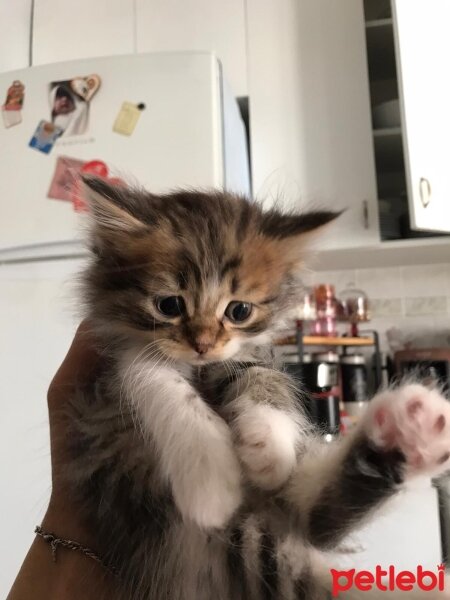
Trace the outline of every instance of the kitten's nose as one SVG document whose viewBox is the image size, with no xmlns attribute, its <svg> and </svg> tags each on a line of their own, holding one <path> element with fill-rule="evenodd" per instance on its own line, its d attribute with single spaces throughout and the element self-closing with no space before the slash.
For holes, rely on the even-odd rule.
<svg viewBox="0 0 450 600">
<path fill-rule="evenodd" d="M 211 341 L 197 340 L 196 340 L 193 345 L 196 352 L 200 355 L 206 354 L 213 346 L 214 345 Z"/>
</svg>

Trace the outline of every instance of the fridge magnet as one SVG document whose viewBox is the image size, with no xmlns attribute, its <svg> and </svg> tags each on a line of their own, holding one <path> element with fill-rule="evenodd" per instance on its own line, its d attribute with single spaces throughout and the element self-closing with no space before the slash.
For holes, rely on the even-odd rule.
<svg viewBox="0 0 450 600">
<path fill-rule="evenodd" d="M 2 108 L 6 111 L 20 111 L 23 107 L 25 87 L 23 83 L 18 80 L 14 80 L 11 85 L 8 89 L 5 102 Z"/>
<path fill-rule="evenodd" d="M 85 162 L 84 161 L 64 156 L 58 156 L 56 160 L 55 170 L 53 176 L 47 195 L 49 198 L 71 202 L 72 201 L 76 183 Z"/>
<path fill-rule="evenodd" d="M 51 122 L 62 130 L 64 136 L 69 136 L 80 135 L 86 133 L 88 129 L 89 119 L 89 110 L 90 102 L 97 92 L 101 84 L 101 80 L 99 76 L 94 74 L 84 77 L 77 77 L 69 80 L 54 82 L 50 83 L 50 89 L 49 98 L 51 110 Z"/>
<path fill-rule="evenodd" d="M 101 84 L 101 80 L 99 76 L 95 74 L 93 74 L 86 77 L 77 77 L 71 80 L 70 84 L 71 88 L 76 94 L 87 102 L 90 102 L 99 89 Z"/>
<path fill-rule="evenodd" d="M 61 128 L 50 122 L 43 120 L 41 120 L 36 129 L 29 143 L 29 146 L 46 154 L 50 153 L 51 149 L 58 138 L 63 132 Z"/>
<path fill-rule="evenodd" d="M 139 119 L 140 114 L 143 109 L 145 109 L 145 105 L 141 103 L 137 105 L 130 102 L 123 102 L 113 126 L 113 131 L 120 134 L 130 136 L 133 132 Z"/>
<path fill-rule="evenodd" d="M 5 128 L 9 128 L 16 125 L 20 124 L 22 121 L 22 114 L 20 110 L 6 110 L 4 106 L 2 108 L 2 115 L 3 121 Z"/>
<path fill-rule="evenodd" d="M 5 128 L 9 128 L 22 122 L 22 118 L 21 109 L 23 105 L 25 86 L 19 80 L 15 80 L 8 89 L 4 105 L 2 107 L 2 117 Z"/>
</svg>

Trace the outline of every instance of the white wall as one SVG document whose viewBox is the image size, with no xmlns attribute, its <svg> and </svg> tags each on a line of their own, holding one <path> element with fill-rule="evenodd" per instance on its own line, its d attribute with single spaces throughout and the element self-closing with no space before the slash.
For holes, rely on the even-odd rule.
<svg viewBox="0 0 450 600">
<path fill-rule="evenodd" d="M 30 40 L 31 8 L 32 0 L 0 0 L 0 72 L 23 68 L 29 66 Z M 4 103 L 4 98 L 0 96 L 0 104 Z M 0 90 L 0 94 L 4 94 L 6 90 Z"/>
<path fill-rule="evenodd" d="M 75 5 L 72 0 L 35 0 L 33 43 L 33 64 L 37 65 L 80 58 L 138 53 L 169 51 L 214 51 L 223 64 L 225 75 L 236 97 L 248 94 L 247 85 L 246 37 L 245 28 L 245 0 L 121 0 L 78 0 Z"/>
</svg>

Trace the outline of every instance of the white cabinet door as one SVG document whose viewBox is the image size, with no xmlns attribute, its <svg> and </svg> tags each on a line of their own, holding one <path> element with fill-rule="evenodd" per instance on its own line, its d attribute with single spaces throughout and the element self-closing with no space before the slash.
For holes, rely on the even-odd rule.
<svg viewBox="0 0 450 600">
<path fill-rule="evenodd" d="M 135 48 L 133 0 L 56 0 L 35 0 L 32 55 L 33 65 L 39 65 L 76 59 L 127 54 L 133 53 Z"/>
<path fill-rule="evenodd" d="M 404 146 L 411 224 L 414 229 L 450 232 L 450 170 L 449 166 L 450 114 L 450 79 L 449 75 L 450 41 L 448 30 L 450 19 L 450 0 L 395 0 L 393 4 L 394 14 L 394 30 L 396 37 L 397 63 L 404 133 Z"/>
<path fill-rule="evenodd" d="M 0 73 L 29 66 L 32 0 L 0 0 Z M 0 90 L 0 104 L 4 103 L 6 90 Z"/>
<path fill-rule="evenodd" d="M 224 74 L 235 96 L 247 96 L 247 75 L 245 17 L 245 0 L 136 0 L 136 52 L 173 51 L 213 51 L 223 64 Z"/>
<path fill-rule="evenodd" d="M 375 170 L 373 155 L 369 92 L 364 32 L 363 6 L 361 0 L 346 0 L 340 3 L 324 0 L 248 0 L 248 28 L 250 119 L 252 169 L 255 195 L 263 197 L 287 199 L 290 205 L 308 205 L 347 209 L 336 224 L 331 227 L 321 242 L 322 247 L 331 248 L 366 246 L 379 241 L 378 216 Z"/>
</svg>

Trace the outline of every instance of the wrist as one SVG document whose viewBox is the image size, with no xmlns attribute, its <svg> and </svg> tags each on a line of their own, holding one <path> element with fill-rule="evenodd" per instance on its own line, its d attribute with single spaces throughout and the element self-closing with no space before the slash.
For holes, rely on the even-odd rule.
<svg viewBox="0 0 450 600">
<path fill-rule="evenodd" d="M 46 512 L 40 524 L 42 528 L 54 534 L 59 537 L 73 539 L 84 545 L 93 546 L 95 547 L 96 543 L 95 536 L 88 526 L 82 515 L 81 510 L 73 504 L 68 504 L 62 501 L 59 497 L 52 495 Z"/>
</svg>

